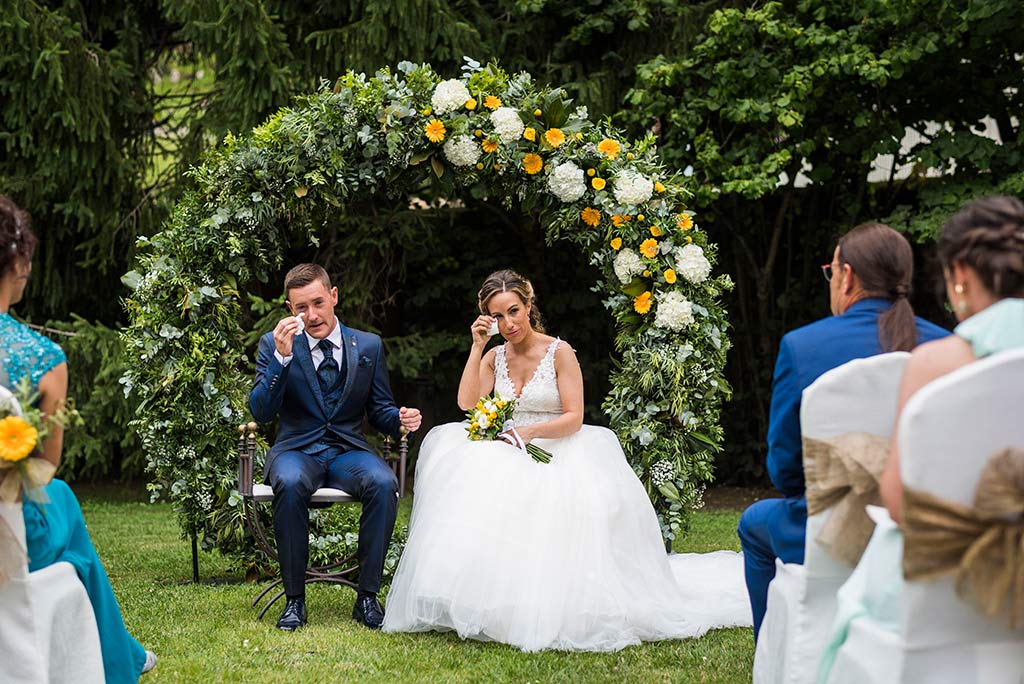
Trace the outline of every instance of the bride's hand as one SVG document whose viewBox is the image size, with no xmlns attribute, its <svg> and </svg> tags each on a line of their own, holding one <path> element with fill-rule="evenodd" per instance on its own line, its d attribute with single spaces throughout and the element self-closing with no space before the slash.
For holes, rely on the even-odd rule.
<svg viewBox="0 0 1024 684">
<path fill-rule="evenodd" d="M 478 346 L 482 347 L 486 345 L 491 336 L 490 329 L 495 320 L 493 317 L 482 315 L 475 320 L 471 326 L 471 333 L 474 346 Z"/>
</svg>

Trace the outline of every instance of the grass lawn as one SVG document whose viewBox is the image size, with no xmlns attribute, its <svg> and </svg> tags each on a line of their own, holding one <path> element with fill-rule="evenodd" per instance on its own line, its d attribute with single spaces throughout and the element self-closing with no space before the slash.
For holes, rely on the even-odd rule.
<svg viewBox="0 0 1024 684">
<path fill-rule="evenodd" d="M 230 572 L 228 563 L 216 554 L 200 555 L 201 577 L 226 581 L 192 585 L 189 543 L 180 539 L 172 510 L 168 505 L 143 503 L 141 494 L 106 488 L 77 487 L 93 540 L 106 566 L 130 631 L 160 657 L 156 670 L 142 678 L 142 684 L 218 682 L 274 683 L 323 682 L 514 682 L 518 684 L 558 682 L 731 683 L 750 682 L 753 647 L 750 629 L 715 630 L 700 639 L 646 644 L 610 654 L 549 652 L 526 654 L 504 645 L 465 642 L 450 634 L 393 635 L 370 632 L 349 619 L 354 594 L 350 589 L 313 584 L 306 595 L 312 624 L 296 633 L 280 633 L 274 626 L 280 603 L 260 622 L 250 604 L 258 589 Z M 697 512 L 693 531 L 675 544 L 676 551 L 706 551 L 724 548 L 739 550 L 735 530 L 740 511 L 712 510 Z M 405 500 L 399 514 L 407 519 L 411 503 Z"/>
</svg>

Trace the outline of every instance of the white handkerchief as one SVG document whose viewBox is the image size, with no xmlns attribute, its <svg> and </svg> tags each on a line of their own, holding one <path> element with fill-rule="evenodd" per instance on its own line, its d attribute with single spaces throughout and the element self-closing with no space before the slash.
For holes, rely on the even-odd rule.
<svg viewBox="0 0 1024 684">
<path fill-rule="evenodd" d="M 498 334 L 499 332 L 497 321 L 493 321 L 488 331 L 488 335 L 493 336 Z"/>
<path fill-rule="evenodd" d="M 303 317 L 305 316 L 305 312 L 301 312 L 296 316 L 296 320 L 298 324 L 298 330 L 296 331 L 296 335 L 304 333 L 304 322 Z"/>
</svg>

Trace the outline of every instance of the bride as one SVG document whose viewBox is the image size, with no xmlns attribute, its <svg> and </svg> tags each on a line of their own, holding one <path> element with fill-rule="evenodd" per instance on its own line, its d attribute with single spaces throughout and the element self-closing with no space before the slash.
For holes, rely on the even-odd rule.
<svg viewBox="0 0 1024 684">
<path fill-rule="evenodd" d="M 537 463 L 522 450 L 502 441 L 468 441 L 465 422 L 441 425 L 428 432 L 420 450 L 409 539 L 388 596 L 384 630 L 394 632 L 453 630 L 464 638 L 507 643 L 529 652 L 544 649 L 613 651 L 639 642 L 699 636 L 712 627 L 751 625 L 740 554 L 728 551 L 705 554 L 666 555 L 656 515 L 643 487 L 628 464 L 613 431 L 583 424 L 583 378 L 572 347 L 543 333 L 532 284 L 517 273 L 505 269 L 488 276 L 479 293 L 480 316 L 471 324 L 472 346 L 459 387 L 458 404 L 466 411 L 493 390 L 504 398 L 516 398 L 515 428 L 524 443 L 532 442 L 553 454 L 551 463 Z M 506 343 L 482 353 L 495 325 Z"/>
</svg>

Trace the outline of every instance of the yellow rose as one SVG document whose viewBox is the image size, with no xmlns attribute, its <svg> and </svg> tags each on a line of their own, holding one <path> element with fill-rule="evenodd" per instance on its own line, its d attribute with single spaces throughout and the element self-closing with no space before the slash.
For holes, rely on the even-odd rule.
<svg viewBox="0 0 1024 684">
<path fill-rule="evenodd" d="M 654 184 L 654 190 L 659 193 L 665 192 L 666 188 L 660 181 L 656 181 Z"/>
<path fill-rule="evenodd" d="M 470 111 L 475 110 L 478 104 L 477 99 L 471 98 L 465 102 L 465 108 Z"/>
<path fill-rule="evenodd" d="M 596 174 L 596 170 L 593 168 L 588 168 L 586 171 L 587 176 L 590 177 L 594 177 Z"/>
<path fill-rule="evenodd" d="M 638 214 L 637 216 L 637 220 L 638 222 L 642 222 L 645 220 L 645 216 L 642 214 Z"/>
<path fill-rule="evenodd" d="M 524 138 L 532 142 L 536 140 L 536 130 L 530 127 L 526 127 L 523 133 L 523 138 Z"/>
<path fill-rule="evenodd" d="M 610 242 L 611 247 L 616 250 L 621 249 L 622 245 L 622 239 L 619 237 L 614 237 Z"/>
<path fill-rule="evenodd" d="M 483 131 L 482 130 L 478 128 L 479 129 L 475 129 L 474 134 L 476 137 L 480 137 L 483 135 Z"/>
<path fill-rule="evenodd" d="M 533 111 L 534 116 L 540 117 L 542 114 L 542 113 L 541 109 L 538 108 Z"/>
<path fill-rule="evenodd" d="M 668 284 L 674 284 L 677 280 L 677 275 L 673 269 L 668 269 L 664 271 L 663 276 L 665 280 Z"/>
<path fill-rule="evenodd" d="M 659 226 L 653 224 L 650 228 L 650 232 L 652 236 L 656 237 L 660 237 L 663 233 Z"/>
<path fill-rule="evenodd" d="M 594 189 L 599 191 L 604 189 L 606 185 L 606 181 L 599 177 L 594 177 L 591 181 L 592 186 Z"/>
</svg>

